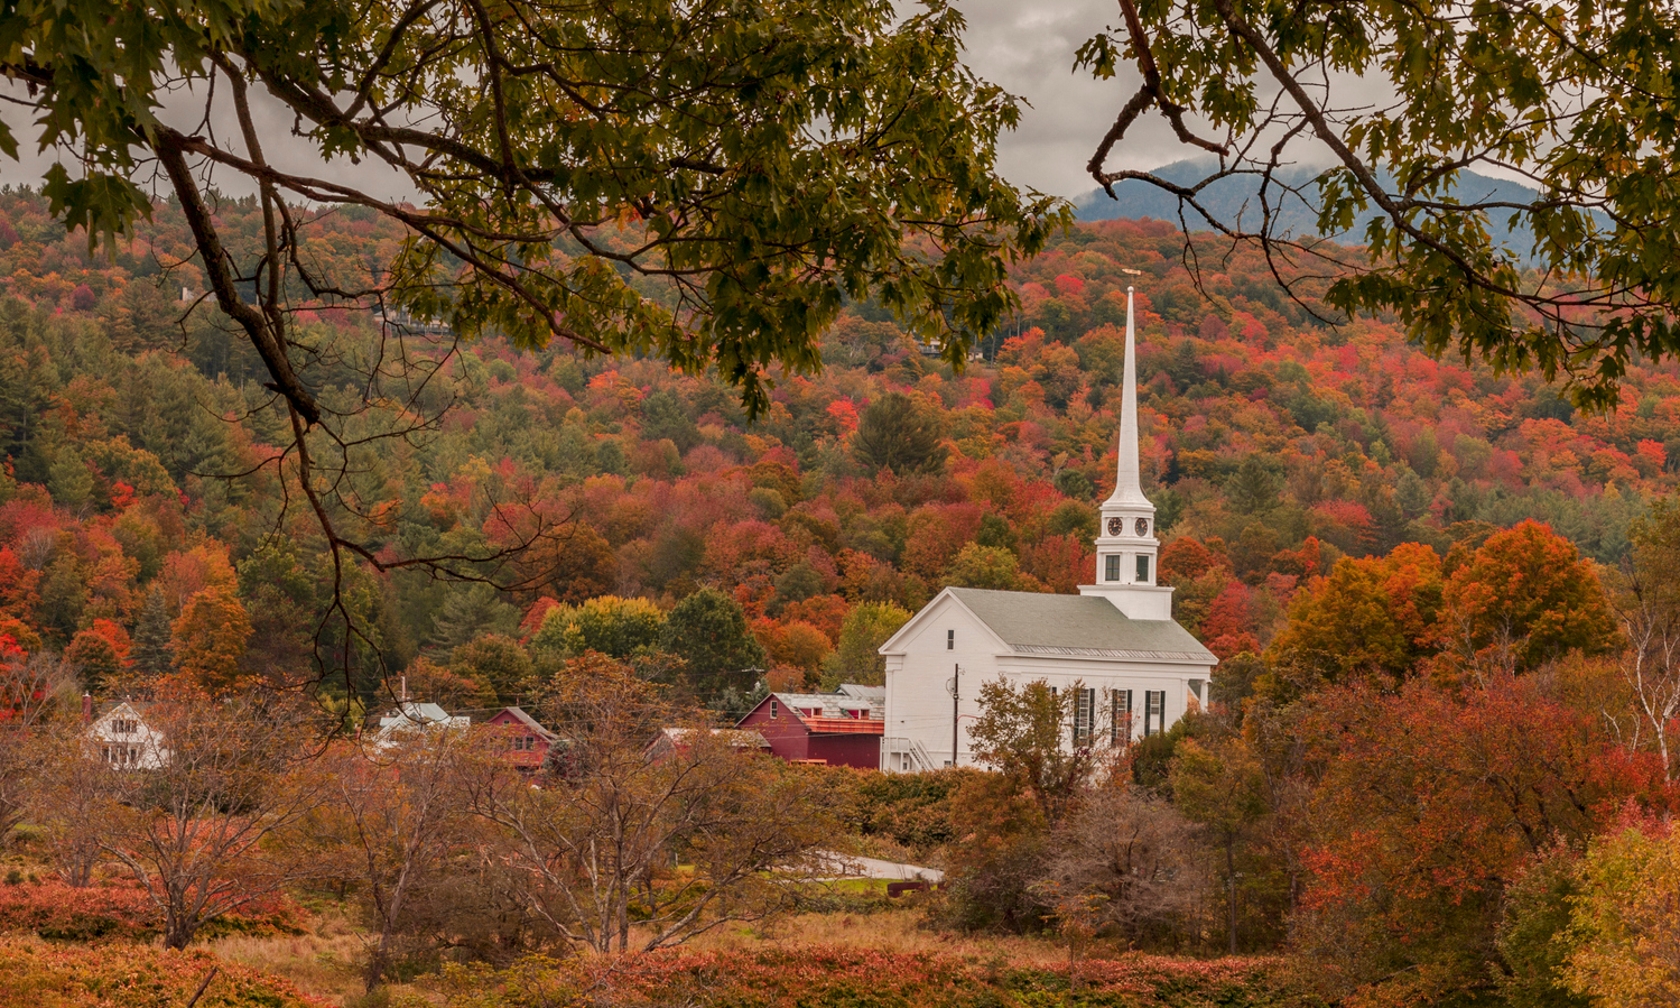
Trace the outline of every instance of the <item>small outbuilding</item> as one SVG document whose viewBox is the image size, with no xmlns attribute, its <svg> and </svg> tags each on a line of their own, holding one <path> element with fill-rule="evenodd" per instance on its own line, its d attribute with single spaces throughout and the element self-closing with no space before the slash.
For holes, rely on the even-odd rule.
<svg viewBox="0 0 1680 1008">
<path fill-rule="evenodd" d="M 737 728 L 757 731 L 768 742 L 771 752 L 785 760 L 878 769 L 885 724 L 885 688 L 844 683 L 834 693 L 770 693 L 738 723 Z"/>
</svg>

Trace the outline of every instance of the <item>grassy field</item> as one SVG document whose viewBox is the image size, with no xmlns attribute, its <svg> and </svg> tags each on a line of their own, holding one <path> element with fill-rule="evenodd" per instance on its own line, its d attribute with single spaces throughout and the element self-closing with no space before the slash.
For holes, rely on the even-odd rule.
<svg viewBox="0 0 1680 1008">
<path fill-rule="evenodd" d="M 827 885 L 808 902 L 825 910 L 719 927 L 678 948 L 648 956 L 575 956 L 565 961 L 528 960 L 503 971 L 472 965 L 414 976 L 368 998 L 361 979 L 368 938 L 341 906 L 329 899 L 291 905 L 286 925 L 227 929 L 182 954 L 164 951 L 130 892 L 116 882 L 77 892 L 75 906 L 60 883 L 25 870 L 17 882 L 0 886 L 0 1005 L 11 1008 L 11 991 L 32 991 L 30 1004 L 51 1008 L 112 1005 L 178 1008 L 213 966 L 222 969 L 202 1004 L 233 1006 L 376 1008 L 546 1008 L 571 1004 L 636 1008 L 681 1004 L 693 1008 L 800 1008 L 843 1004 L 851 1008 L 1044 1008 L 1055 1005 L 1101 1008 L 1310 1008 L 1316 1001 L 1293 988 L 1281 959 L 1203 961 L 1138 955 L 1098 941 L 1071 963 L 1066 945 L 1051 938 L 958 933 L 930 926 L 923 896 L 888 901 L 883 882 L 849 881 Z"/>
</svg>

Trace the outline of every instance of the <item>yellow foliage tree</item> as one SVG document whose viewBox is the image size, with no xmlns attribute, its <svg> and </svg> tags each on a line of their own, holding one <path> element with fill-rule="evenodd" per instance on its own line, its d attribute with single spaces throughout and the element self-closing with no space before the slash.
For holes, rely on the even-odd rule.
<svg viewBox="0 0 1680 1008">
<path fill-rule="evenodd" d="M 1667 828 L 1646 829 L 1630 828 L 1592 842 L 1581 869 L 1581 890 L 1574 899 L 1570 933 L 1572 951 L 1561 973 L 1565 985 L 1602 1008 L 1653 1008 L 1680 1003 L 1680 874 L 1680 837 Z"/>
<path fill-rule="evenodd" d="M 1386 558 L 1341 558 L 1327 577 L 1312 577 L 1291 603 L 1288 624 L 1273 641 L 1267 656 L 1278 670 L 1273 690 L 1289 696 L 1325 683 L 1376 673 L 1396 682 L 1410 673 L 1432 649 L 1435 621 L 1442 602 L 1443 582 L 1441 558 L 1427 546 L 1410 542 L 1396 547 Z"/>
</svg>

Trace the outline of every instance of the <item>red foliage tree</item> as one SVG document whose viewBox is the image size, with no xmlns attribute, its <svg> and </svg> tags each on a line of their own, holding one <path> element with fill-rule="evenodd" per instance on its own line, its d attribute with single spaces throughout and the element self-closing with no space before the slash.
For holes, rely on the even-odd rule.
<svg viewBox="0 0 1680 1008">
<path fill-rule="evenodd" d="M 1596 718 L 1564 706 L 1535 677 L 1499 676 L 1481 686 L 1460 690 L 1413 678 L 1394 694 L 1383 694 L 1365 683 L 1329 690 L 1319 697 L 1306 721 L 1307 737 L 1323 770 L 1312 803 L 1312 843 L 1300 930 L 1305 952 L 1352 984 L 1375 983 L 1388 991 L 1388 1003 L 1435 1003 L 1447 995 L 1487 991 L 1493 982 L 1494 940 L 1504 889 L 1541 852 L 1557 841 L 1581 843 L 1631 800 L 1669 808 L 1675 798 L 1664 785 L 1662 769 L 1650 754 L 1632 754 L 1607 737 Z"/>
</svg>

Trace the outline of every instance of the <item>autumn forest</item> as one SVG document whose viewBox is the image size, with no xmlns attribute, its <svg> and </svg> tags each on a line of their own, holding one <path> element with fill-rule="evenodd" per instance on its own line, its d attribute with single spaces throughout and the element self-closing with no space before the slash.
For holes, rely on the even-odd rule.
<svg viewBox="0 0 1680 1008">
<path fill-rule="evenodd" d="M 294 440 L 258 355 L 214 308 L 179 205 L 160 202 L 134 239 L 91 251 L 31 189 L 0 189 L 0 661 L 6 667 L 0 749 L 0 990 L 70 973 L 113 975 L 150 956 L 164 997 L 182 999 L 219 962 L 232 1004 L 428 1004 L 505 1008 L 611 995 L 609 1003 L 792 1004 L 800 987 L 860 1005 L 925 1004 L 1637 1005 L 1678 989 L 1680 967 L 1631 971 L 1674 941 L 1680 758 L 1680 505 L 1680 365 L 1634 362 L 1613 409 L 1586 412 L 1534 375 L 1423 354 L 1393 319 L 1334 319 L 1307 278 L 1287 295 L 1259 252 L 1199 237 L 1193 262 L 1175 225 L 1151 220 L 1074 224 L 1009 276 L 1020 307 L 956 369 L 873 303 L 849 303 L 822 337 L 820 370 L 775 372 L 767 410 L 750 417 L 733 387 L 654 358 L 461 340 L 433 320 L 320 299 L 292 320 L 323 404 L 342 411 L 339 439 L 315 462 L 333 489 L 325 504 L 296 493 Z M 1064 766 L 1010 734 L 1000 705 L 991 766 L 905 774 L 737 763 L 698 744 L 683 764 L 707 791 L 708 820 L 647 811 L 646 875 L 580 909 L 562 865 L 605 826 L 540 789 L 522 789 L 486 756 L 418 742 L 387 783 L 341 745 L 404 695 L 459 711 L 519 704 L 583 752 L 560 778 L 628 781 L 669 803 L 678 785 L 630 760 L 659 725 L 730 726 L 766 693 L 882 683 L 881 644 L 946 585 L 1070 594 L 1095 579 L 1096 506 L 1113 488 L 1127 285 L 1137 288 L 1142 463 L 1176 618 L 1221 659 L 1206 704 L 1163 734 Z M 85 692 L 97 710 L 126 699 L 158 704 L 186 754 L 154 787 L 226 788 L 171 829 L 134 822 L 138 793 L 62 779 Z M 791 865 L 820 845 L 943 869 L 943 889 L 889 900 L 879 888 L 771 886 L 764 865 Z M 377 274 L 403 241 L 390 221 L 350 207 L 311 217 L 298 256 L 335 279 Z M 223 198 L 213 209 L 229 240 L 256 241 L 264 225 L 255 199 Z M 1063 697 L 1008 696 L 1021 723 L 1067 717 Z M 251 755 L 225 763 L 228 725 L 203 711 L 236 712 Z M 272 949 L 332 944 L 340 972 Z M 172 870 L 202 889 L 193 907 L 157 881 Z M 251 888 L 233 897 L 206 880 L 240 865 Z M 364 552 L 335 548 L 322 529 L 327 514 Z M 609 956 L 646 947 L 636 965 L 608 969 Z M 874 937 L 847 944 L 842 918 Z"/>
</svg>

